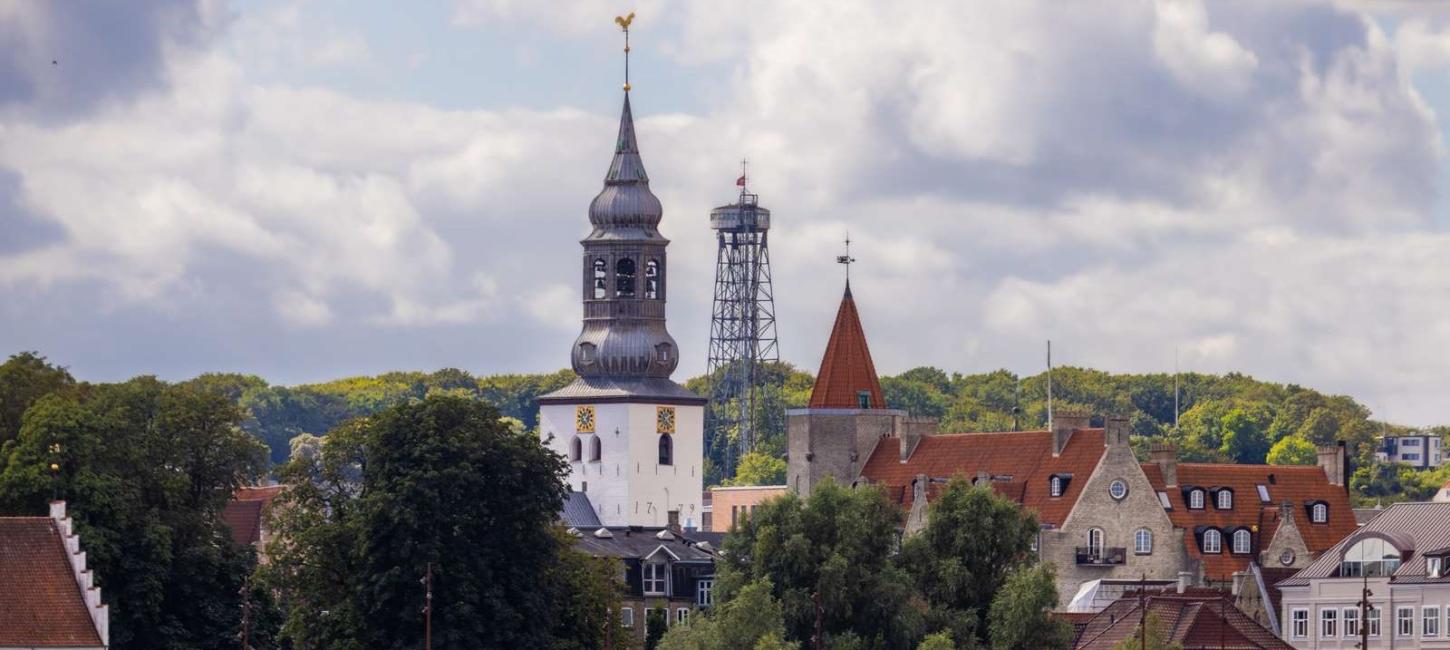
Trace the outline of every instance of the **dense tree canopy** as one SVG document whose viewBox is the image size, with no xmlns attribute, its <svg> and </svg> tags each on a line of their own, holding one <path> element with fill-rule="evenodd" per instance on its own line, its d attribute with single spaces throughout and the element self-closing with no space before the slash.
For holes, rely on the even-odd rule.
<svg viewBox="0 0 1450 650">
<path fill-rule="evenodd" d="M 48 363 L 44 357 L 32 352 L 23 352 L 12 356 L 0 366 L 0 445 L 17 437 L 19 433 L 22 417 L 27 409 L 42 397 L 48 394 L 68 390 L 74 386 L 74 380 L 66 370 Z"/>
</svg>

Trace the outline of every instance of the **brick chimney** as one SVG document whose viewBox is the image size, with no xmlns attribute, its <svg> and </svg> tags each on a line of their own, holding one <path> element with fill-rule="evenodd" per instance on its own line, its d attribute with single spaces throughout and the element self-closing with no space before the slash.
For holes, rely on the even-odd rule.
<svg viewBox="0 0 1450 650">
<path fill-rule="evenodd" d="M 1176 448 L 1173 444 L 1155 442 L 1150 447 L 1150 461 L 1158 467 L 1167 487 L 1176 487 L 1178 484 L 1176 470 Z"/>
<path fill-rule="evenodd" d="M 1127 417 L 1119 415 L 1115 415 L 1106 417 L 1105 424 L 1105 439 L 1106 445 L 1110 447 L 1117 446 L 1128 446 L 1130 439 L 1130 432 L 1129 421 Z"/>
<path fill-rule="evenodd" d="M 1323 468 L 1330 484 L 1346 488 L 1346 458 L 1344 441 L 1340 441 L 1335 445 L 1318 446 L 1317 451 L 1318 465 Z"/>
<path fill-rule="evenodd" d="M 938 425 L 936 419 L 921 417 L 908 417 L 899 419 L 897 423 L 899 430 L 900 462 L 904 463 L 908 461 L 923 438 L 936 434 Z"/>
<path fill-rule="evenodd" d="M 1059 456 L 1068 443 L 1074 431 L 1087 428 L 1090 422 L 1090 417 L 1086 412 L 1065 410 L 1054 414 L 1051 424 L 1052 442 L 1052 452 L 1054 457 Z"/>
</svg>

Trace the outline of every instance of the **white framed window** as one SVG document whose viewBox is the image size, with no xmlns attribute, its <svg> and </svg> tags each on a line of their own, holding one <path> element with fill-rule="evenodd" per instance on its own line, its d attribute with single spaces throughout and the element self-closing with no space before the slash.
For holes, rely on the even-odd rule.
<svg viewBox="0 0 1450 650">
<path fill-rule="evenodd" d="M 1291 611 L 1290 627 L 1293 638 L 1307 638 L 1309 630 L 1309 611 L 1305 609 L 1296 609 Z"/>
<path fill-rule="evenodd" d="M 1134 541 L 1135 553 L 1141 555 L 1151 554 L 1153 549 L 1153 543 L 1152 532 L 1144 527 L 1136 531 L 1134 535 Z"/>
<path fill-rule="evenodd" d="M 1049 485 L 1050 497 L 1058 497 L 1062 496 L 1062 479 L 1058 476 L 1051 476 Z"/>
<path fill-rule="evenodd" d="M 1428 606 L 1422 608 L 1421 633 L 1421 637 L 1439 637 L 1440 608 L 1437 606 Z"/>
<path fill-rule="evenodd" d="M 697 581 L 696 598 L 696 604 L 701 607 L 709 607 L 713 605 L 713 579 L 705 579 Z"/>
<path fill-rule="evenodd" d="M 1313 504 L 1311 511 L 1311 521 L 1314 523 L 1327 523 L 1327 505 L 1320 503 Z"/>
<path fill-rule="evenodd" d="M 621 625 L 625 628 L 633 628 L 635 623 L 634 616 L 634 609 L 631 607 L 623 607 L 620 611 L 620 617 Z"/>
<path fill-rule="evenodd" d="M 666 591 L 669 571 L 667 565 L 661 562 L 648 562 L 642 565 L 643 585 L 643 592 L 647 595 L 663 595 Z"/>
<path fill-rule="evenodd" d="M 1427 558 L 1427 577 L 1436 578 L 1440 577 L 1442 560 L 1438 557 Z"/>
<path fill-rule="evenodd" d="M 1222 510 L 1231 510 L 1233 506 L 1233 494 L 1231 490 L 1222 489 L 1217 492 L 1217 499 L 1216 508 Z"/>
<path fill-rule="evenodd" d="M 1337 610 L 1333 609 L 1323 609 L 1321 612 L 1321 620 L 1320 639 L 1326 639 L 1337 637 Z"/>
<path fill-rule="evenodd" d="M 1247 554 L 1251 552 L 1251 534 L 1249 530 L 1245 529 L 1239 529 L 1233 533 L 1233 553 L 1238 554 Z"/>
<path fill-rule="evenodd" d="M 1203 490 L 1196 489 L 1189 492 L 1189 509 L 1203 509 L 1205 500 Z"/>
<path fill-rule="evenodd" d="M 1116 500 L 1121 500 L 1127 496 L 1128 488 L 1125 481 L 1118 479 L 1111 482 L 1109 488 L 1110 497 Z"/>
<path fill-rule="evenodd" d="M 1359 617 L 1360 612 L 1358 608 L 1344 608 L 1342 611 L 1343 629 L 1345 638 L 1355 638 L 1360 634 Z"/>
<path fill-rule="evenodd" d="M 689 614 L 690 610 L 687 608 L 681 607 L 676 609 L 675 616 L 675 624 L 687 624 L 689 619 Z"/>
<path fill-rule="evenodd" d="M 1414 611 L 1413 607 L 1398 607 L 1396 613 L 1396 637 L 1405 638 L 1413 637 L 1414 632 Z"/>
<path fill-rule="evenodd" d="M 1088 546 L 1090 554 L 1096 557 L 1101 556 L 1105 547 L 1105 532 L 1101 529 L 1097 528 L 1093 528 L 1088 531 Z"/>
<path fill-rule="evenodd" d="M 1222 543 L 1221 534 L 1217 529 L 1209 529 L 1203 533 L 1202 552 L 1207 553 L 1221 553 L 1221 547 Z"/>
<path fill-rule="evenodd" d="M 1381 609 L 1371 607 L 1367 612 L 1366 621 L 1370 638 L 1375 638 L 1379 637 L 1381 633 Z"/>
</svg>

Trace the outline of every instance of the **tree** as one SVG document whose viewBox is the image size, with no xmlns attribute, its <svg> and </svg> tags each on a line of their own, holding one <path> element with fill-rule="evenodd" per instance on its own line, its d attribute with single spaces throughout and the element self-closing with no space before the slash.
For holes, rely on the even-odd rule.
<svg viewBox="0 0 1450 650">
<path fill-rule="evenodd" d="M 1317 456 L 1315 446 L 1306 440 L 1293 435 L 1289 435 L 1281 439 L 1270 448 L 1266 460 L 1269 465 L 1313 465 L 1317 463 Z"/>
<path fill-rule="evenodd" d="M 1018 567 L 991 601 L 989 630 L 992 650 L 1066 650 L 1071 647 L 1073 639 L 1073 626 L 1065 620 L 1051 616 L 1051 611 L 1056 607 L 1058 600 L 1054 571 L 1049 564 Z"/>
<path fill-rule="evenodd" d="M 758 650 L 792 647 L 784 642 L 785 632 L 781 603 L 772 596 L 773 587 L 768 580 L 760 580 L 746 585 L 728 602 L 718 604 L 713 612 L 696 616 L 688 626 L 673 626 L 664 636 L 657 647 L 661 650 L 733 650 L 737 648 L 754 648 Z"/>
<path fill-rule="evenodd" d="M 807 500 L 790 493 L 762 504 L 724 542 L 724 561 L 718 564 L 717 601 L 729 602 L 748 584 L 769 580 L 772 596 L 781 602 L 787 641 L 801 643 L 813 637 L 817 620 L 816 597 L 819 601 L 822 626 L 828 642 L 854 635 L 882 648 L 910 648 L 921 628 L 920 615 L 908 605 L 912 595 L 908 576 L 891 562 L 902 511 L 877 487 L 845 488 L 828 480 L 815 488 Z"/>
<path fill-rule="evenodd" d="M 750 452 L 741 456 L 737 469 L 735 478 L 727 480 L 723 483 L 728 486 L 785 485 L 787 468 L 785 460 L 757 452 Z"/>
<path fill-rule="evenodd" d="M 1146 616 L 1146 625 L 1138 626 L 1134 635 L 1124 639 L 1113 646 L 1112 650 L 1183 650 L 1183 646 L 1170 640 L 1168 630 L 1157 615 L 1151 613 Z M 1144 628 L 1147 630 L 1146 639 L 1142 637 Z"/>
<path fill-rule="evenodd" d="M 296 648 L 415 648 L 423 641 L 419 616 L 423 595 L 418 582 L 431 565 L 433 573 L 433 643 L 439 649 L 485 647 L 594 648 L 602 645 L 617 574 L 573 553 L 553 526 L 566 491 L 563 478 L 568 466 L 532 434 L 513 431 L 490 405 L 443 391 L 345 424 L 326 435 L 319 454 L 298 455 L 281 471 L 290 488 L 279 502 L 274 557 L 266 576 L 290 606 L 283 634 Z"/>
<path fill-rule="evenodd" d="M 18 437 L 24 412 L 40 398 L 51 393 L 69 390 L 75 386 L 74 380 L 66 369 L 51 364 L 36 352 L 23 352 L 12 356 L 0 366 L 0 444 Z"/>
<path fill-rule="evenodd" d="M 994 596 L 1014 570 L 1031 560 L 1030 548 L 1039 528 L 1034 516 L 1013 502 L 999 496 L 986 486 L 973 486 L 960 476 L 952 479 L 929 508 L 927 528 L 902 543 L 901 562 L 914 577 L 916 588 L 937 613 L 938 620 L 951 624 L 954 637 L 960 640 L 971 638 L 985 642 L 986 618 Z M 981 531 L 993 531 L 985 536 Z"/>
<path fill-rule="evenodd" d="M 236 546 L 218 513 L 237 488 L 256 479 L 264 461 L 264 448 L 239 428 L 243 415 L 224 394 L 200 385 L 169 385 L 146 376 L 123 383 L 92 386 L 82 394 L 54 393 L 37 401 L 27 412 L 19 437 L 5 446 L 9 462 L 0 477 L 0 509 L 9 513 L 42 514 L 47 501 L 58 494 L 67 501 L 97 581 L 111 607 L 110 640 L 115 649 L 194 648 L 203 650 L 231 648 L 240 622 L 242 584 L 256 563 L 251 549 Z M 265 593 L 251 592 L 260 621 L 268 618 Z M 265 643 L 268 630 L 257 628 L 258 638 Z"/>
<path fill-rule="evenodd" d="M 956 650 L 957 646 L 953 639 L 952 634 L 948 631 L 943 631 L 929 635 L 917 646 L 916 650 Z"/>
</svg>

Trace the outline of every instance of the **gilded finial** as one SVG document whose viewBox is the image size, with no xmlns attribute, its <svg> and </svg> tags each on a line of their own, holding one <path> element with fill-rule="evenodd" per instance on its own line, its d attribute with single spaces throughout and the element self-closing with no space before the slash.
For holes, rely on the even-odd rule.
<svg viewBox="0 0 1450 650">
<path fill-rule="evenodd" d="M 635 15 L 633 11 L 624 16 L 616 16 L 614 20 L 621 28 L 624 34 L 625 40 L 624 50 L 625 56 L 625 80 L 623 86 L 623 90 L 628 93 L 631 89 L 631 85 L 629 81 L 629 55 L 630 51 L 629 38 L 629 30 Z"/>
</svg>

